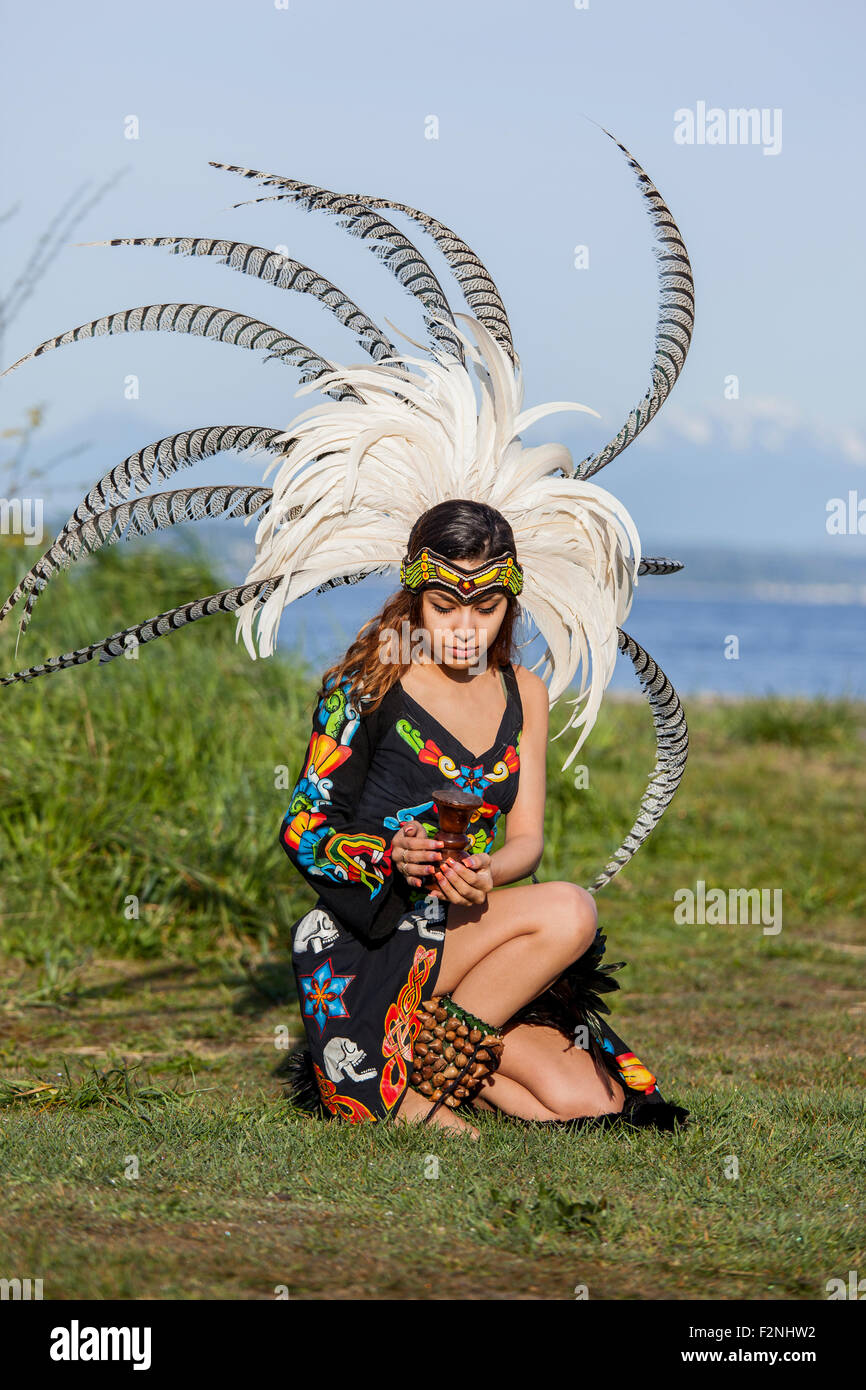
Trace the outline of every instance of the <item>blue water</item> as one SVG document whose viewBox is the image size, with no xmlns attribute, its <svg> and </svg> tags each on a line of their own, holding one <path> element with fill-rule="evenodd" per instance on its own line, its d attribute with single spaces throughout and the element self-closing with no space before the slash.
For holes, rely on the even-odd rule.
<svg viewBox="0 0 866 1390">
<path fill-rule="evenodd" d="M 795 603 L 736 599 L 664 600 L 644 598 L 633 606 L 624 629 L 651 653 L 680 693 L 712 693 L 847 696 L 866 700 L 866 607 L 858 605 Z M 621 656 L 609 688 L 639 687 L 630 662 Z M 738 640 L 738 658 L 727 659 L 725 652 L 734 646 L 726 640 L 733 634 Z"/>
<path fill-rule="evenodd" d="M 760 601 L 738 597 L 662 599 L 638 592 L 624 629 L 650 652 L 681 695 L 703 693 L 847 696 L 866 700 L 866 605 Z M 283 614 L 279 637 L 279 650 L 287 655 L 295 644 L 316 673 L 341 656 L 364 621 L 375 613 L 393 587 L 372 580 L 322 595 L 311 594 L 291 605 Z M 641 688 L 628 657 L 620 655 L 608 689 L 640 692 Z M 530 665 L 540 656 L 544 645 L 537 639 L 525 648 L 521 658 Z M 736 659 L 725 658 L 726 638 L 736 636 L 740 650 Z"/>
</svg>

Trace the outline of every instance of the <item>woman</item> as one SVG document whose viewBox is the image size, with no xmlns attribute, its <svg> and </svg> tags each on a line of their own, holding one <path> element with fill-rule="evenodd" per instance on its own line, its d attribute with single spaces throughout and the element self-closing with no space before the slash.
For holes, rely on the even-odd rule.
<svg viewBox="0 0 866 1390">
<path fill-rule="evenodd" d="M 307 757 L 281 830 L 281 843 L 320 897 L 294 933 L 294 953 L 315 1082 L 310 1101 L 352 1119 L 432 1117 L 436 1123 L 467 1127 L 443 1108 L 468 1098 L 523 1121 L 593 1123 L 602 1115 L 668 1126 L 686 1113 L 663 1102 L 651 1074 L 599 1018 L 600 994 L 613 988 L 591 896 L 621 870 L 659 821 L 682 777 L 689 738 L 677 693 L 648 653 L 623 628 L 640 574 L 671 574 L 683 566 L 664 557 L 642 558 L 637 528 L 623 504 L 590 479 L 623 453 L 659 412 L 682 371 L 694 326 L 694 289 L 687 249 L 659 189 L 619 140 L 655 232 L 660 294 L 649 387 L 614 435 L 578 464 L 559 440 L 526 447 L 522 435 L 550 413 L 595 411 L 563 400 L 523 409 L 523 373 L 504 301 L 481 258 L 444 223 L 402 202 L 339 193 L 262 170 L 216 165 L 276 191 L 271 197 L 331 215 L 369 247 L 422 309 L 427 343 L 399 334 L 428 354 L 422 359 L 401 352 L 367 313 L 320 272 L 266 248 L 211 238 L 129 238 L 122 241 L 211 256 L 282 291 L 310 293 L 349 330 L 371 362 L 336 365 L 291 335 L 236 310 L 179 302 L 125 310 L 48 339 L 6 370 L 86 336 L 153 329 L 198 334 L 273 356 L 301 372 L 302 394 L 320 390 L 325 400 L 281 427 L 216 425 L 184 430 L 135 452 L 98 480 L 0 609 L 0 622 L 23 600 L 22 633 L 46 584 L 72 561 L 105 544 L 211 516 L 259 516 L 255 558 L 243 584 L 194 599 L 79 648 L 0 677 L 2 687 L 96 661 L 101 665 L 213 614 L 233 612 L 251 659 L 273 655 L 282 611 L 298 597 L 399 567 L 403 590 L 361 634 L 320 690 Z M 635 824 L 587 891 L 571 883 L 521 884 L 541 856 L 547 713 L 581 672 L 580 688 L 564 728 L 580 730 L 563 772 L 589 736 L 620 650 L 631 659 L 652 708 L 659 754 Z M 272 451 L 273 488 L 228 484 L 143 494 L 153 481 L 225 449 Z M 484 796 L 471 827 L 475 852 L 467 865 L 437 862 L 436 792 L 444 785 Z M 474 314 L 458 314 L 417 246 L 380 213 L 394 207 L 434 240 Z M 513 666 L 512 630 L 519 608 L 545 641 L 543 678 Z M 402 650 L 402 623 L 428 641 L 422 656 Z M 490 853 L 498 819 L 508 815 L 506 843 Z"/>
<path fill-rule="evenodd" d="M 594 1047 L 575 1045 L 575 1031 L 587 1027 L 586 1009 L 547 1009 L 559 1026 L 520 1019 L 597 941 L 597 915 L 593 895 L 571 882 L 519 883 L 537 869 L 543 850 L 548 691 L 540 676 L 512 663 L 517 594 L 501 577 L 520 573 L 512 529 L 503 516 L 483 503 L 457 499 L 432 507 L 417 520 L 409 538 L 404 587 L 362 631 L 341 662 L 324 674 L 304 765 L 281 826 L 280 841 L 293 864 L 321 895 L 314 909 L 295 924 L 293 960 L 315 1084 L 326 1110 L 358 1122 L 393 1115 L 398 1123 L 425 1121 L 479 1135 L 470 1121 L 410 1085 L 425 1000 L 444 995 L 504 1036 L 498 1068 L 484 1079 L 470 1104 L 527 1121 L 559 1122 L 605 1116 L 668 1127 L 688 1113 L 661 1100 L 653 1077 L 609 1029 L 599 1028 Z M 469 825 L 474 850 L 468 862 L 443 861 L 433 792 L 448 782 L 483 798 Z M 444 559 L 461 575 L 488 564 L 488 582 L 467 596 L 430 557 Z M 505 842 L 490 853 L 500 816 L 507 815 Z M 298 1103 L 313 1103 L 314 1092 L 297 1084 Z M 407 629 L 419 659 L 405 661 Z M 489 561 L 505 556 L 505 565 L 490 574 Z M 611 986 L 596 972 L 595 988 Z"/>
</svg>

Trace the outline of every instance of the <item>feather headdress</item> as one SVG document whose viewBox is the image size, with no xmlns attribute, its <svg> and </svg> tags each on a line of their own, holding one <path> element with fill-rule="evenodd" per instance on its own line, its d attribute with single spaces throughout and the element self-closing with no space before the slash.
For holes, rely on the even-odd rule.
<svg viewBox="0 0 866 1390">
<path fill-rule="evenodd" d="M 283 458 L 271 462 L 264 476 L 277 467 L 271 504 L 257 527 L 257 558 L 247 576 L 247 584 L 278 577 L 280 582 L 262 606 L 250 601 L 239 610 L 238 632 L 255 659 L 252 629 L 257 615 L 260 655 L 271 655 L 284 606 L 338 574 L 398 570 L 414 521 L 435 504 L 452 498 L 486 501 L 510 522 L 525 580 L 520 602 L 547 641 L 545 677 L 550 676 L 550 700 L 555 702 L 580 668 L 585 680 L 574 705 L 587 704 L 565 727 L 582 726 L 581 736 L 565 763 L 567 768 L 591 728 L 617 656 L 617 631 L 631 605 L 633 566 L 628 557 L 632 547 L 640 561 L 638 530 L 622 504 L 599 485 L 576 478 L 569 449 L 556 443 L 526 449 L 519 432 L 546 415 L 567 410 L 596 413 L 580 403 L 554 402 L 522 412 L 522 374 L 480 321 L 458 314 L 452 330 L 459 338 L 482 386 L 479 410 L 469 369 L 454 357 L 438 351 L 434 363 L 406 355 L 368 367 L 347 367 L 328 374 L 327 382 L 344 382 L 359 398 L 331 402 L 296 417 L 285 434 L 291 444 Z M 457 327 L 462 324 L 478 346 Z"/>
<path fill-rule="evenodd" d="M 634 826 L 589 889 L 596 892 L 626 863 L 662 816 L 681 779 L 689 738 L 677 693 L 649 654 L 623 630 L 639 574 L 668 574 L 683 567 L 674 560 L 642 557 L 637 527 L 621 502 L 588 479 L 625 450 L 661 407 L 683 367 L 693 329 L 694 297 L 689 255 L 659 191 L 623 145 L 615 141 L 630 163 L 655 226 L 661 292 L 650 387 L 613 439 L 575 467 L 569 450 L 557 443 L 524 448 L 520 433 L 545 416 L 565 409 L 596 413 L 575 402 L 554 402 L 524 410 L 521 368 L 502 299 L 481 259 L 452 230 L 420 210 L 388 199 L 338 193 L 260 170 L 213 165 L 280 191 L 252 202 L 286 199 L 336 216 L 345 229 L 365 242 L 421 304 L 431 345 L 417 344 L 430 360 L 401 354 L 372 319 L 329 280 L 296 260 L 254 244 L 199 237 L 120 238 L 91 244 L 166 247 L 174 254 L 206 256 L 279 288 L 313 295 L 353 333 L 373 365 L 336 366 L 281 329 L 236 311 L 194 303 L 146 305 L 104 316 L 41 343 L 6 372 L 54 348 L 85 338 L 131 331 L 186 332 L 254 350 L 299 369 L 303 394 L 316 389 L 332 399 L 301 414 L 286 429 L 256 425 L 207 425 L 161 439 L 124 459 L 95 483 L 50 545 L 0 608 L 0 620 L 26 598 L 18 635 L 26 630 L 39 594 L 58 571 L 100 546 L 205 517 L 260 517 L 255 559 L 243 584 L 186 603 L 76 650 L 0 678 L 4 686 L 96 660 L 103 665 L 126 650 L 217 612 L 236 612 L 237 630 L 253 660 L 255 619 L 261 657 L 273 653 L 283 608 L 301 595 L 398 569 L 412 525 L 425 510 L 446 499 L 484 500 L 511 523 L 524 578 L 521 604 L 547 643 L 542 660 L 553 705 L 580 671 L 582 682 L 566 727 L 581 731 L 563 767 L 568 767 L 593 725 L 619 649 L 629 656 L 650 702 L 657 733 L 658 758 Z M 277 468 L 273 486 L 198 486 L 129 498 L 201 459 L 226 450 L 264 449 L 275 456 L 264 476 Z M 400 211 L 435 240 L 475 315 L 453 314 L 439 280 L 409 238 L 382 215 L 381 209 Z M 467 357 L 481 389 L 478 401 Z"/>
</svg>

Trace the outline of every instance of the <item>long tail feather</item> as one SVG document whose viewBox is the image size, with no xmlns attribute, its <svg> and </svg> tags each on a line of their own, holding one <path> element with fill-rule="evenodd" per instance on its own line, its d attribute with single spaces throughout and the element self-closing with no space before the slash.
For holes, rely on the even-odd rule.
<svg viewBox="0 0 866 1390">
<path fill-rule="evenodd" d="M 196 335 L 250 349 L 269 349 L 266 361 L 275 357 L 299 369 L 301 382 L 310 382 L 335 369 L 333 365 L 298 340 L 257 319 L 233 310 L 194 303 L 163 303 L 132 308 L 98 318 L 45 341 L 0 373 L 0 379 L 25 363 L 47 351 L 75 341 L 118 333 L 146 331 L 169 331 Z M 358 400 L 356 393 L 343 385 L 325 392 L 341 399 L 347 396 Z"/>
<path fill-rule="evenodd" d="M 605 132 L 625 155 L 638 180 L 640 190 L 654 224 L 657 245 L 654 249 L 659 265 L 659 308 L 650 386 L 642 400 L 633 409 L 619 432 L 598 452 L 585 458 L 576 469 L 575 476 L 586 479 L 611 462 L 637 437 L 659 410 L 671 391 L 683 367 L 690 345 L 694 324 L 694 286 L 691 266 L 684 241 L 668 207 L 649 177 L 625 147 L 609 131 Z"/>
<path fill-rule="evenodd" d="M 161 481 L 207 457 L 231 450 L 242 452 L 261 449 L 279 453 L 289 448 L 292 441 L 285 439 L 285 430 L 257 425 L 209 425 L 194 428 L 161 438 L 128 456 L 98 480 L 74 510 L 63 527 L 63 531 L 79 526 L 95 514 L 127 499 L 134 488 L 140 493 L 144 493 L 154 480 Z"/>
<path fill-rule="evenodd" d="M 688 730 L 684 712 L 676 691 L 664 673 L 647 651 L 624 631 L 618 627 L 618 646 L 631 660 L 650 704 L 657 737 L 657 754 L 656 763 L 641 801 L 638 816 L 633 826 L 604 869 L 587 888 L 593 894 L 606 885 L 626 864 L 648 837 L 668 806 L 682 779 L 688 753 Z"/>
<path fill-rule="evenodd" d="M 419 299 L 424 307 L 437 309 L 448 321 L 444 323 L 425 314 L 425 323 L 432 338 L 451 355 L 464 362 L 463 351 L 460 343 L 447 324 L 455 322 L 443 288 L 426 260 L 405 234 L 355 196 L 336 193 L 323 188 L 258 170 L 210 161 L 211 166 L 256 181 L 262 186 L 278 186 L 284 192 L 246 201 L 254 203 L 289 199 L 310 211 L 323 211 L 337 217 L 338 221 L 349 233 L 370 244 L 370 248 L 395 276 L 400 284 Z M 241 207 L 247 203 L 236 203 L 232 207 Z"/>
<path fill-rule="evenodd" d="M 676 561 L 663 557 L 651 557 L 643 556 L 637 572 L 640 577 L 645 574 L 656 575 L 664 575 L 678 572 L 684 568 L 683 562 Z"/>
<path fill-rule="evenodd" d="M 375 360 L 394 355 L 396 349 L 369 316 L 336 286 L 313 269 L 292 258 L 261 246 L 229 240 L 198 237 L 129 237 L 75 244 L 81 246 L 141 246 L 167 248 L 174 254 L 212 257 L 232 269 L 262 280 L 277 288 L 310 294 L 322 302 L 344 326 L 348 327 L 356 336 L 359 346 Z"/>
<path fill-rule="evenodd" d="M 468 244 L 452 230 L 430 215 L 401 202 L 362 194 L 350 195 L 371 209 L 387 208 L 401 212 L 419 224 L 434 240 L 451 267 L 467 301 L 477 317 L 506 350 L 515 366 L 518 359 L 504 303 L 492 278 L 481 260 Z"/>
<path fill-rule="evenodd" d="M 145 643 L 171 633 L 195 621 L 219 613 L 233 612 L 246 603 L 264 603 L 283 576 L 275 576 L 267 580 L 226 589 L 165 611 L 139 624 L 133 625 L 85 647 L 68 652 L 20 671 L 0 676 L 0 687 L 29 681 L 36 677 L 84 664 L 98 657 L 100 666 Z"/>
<path fill-rule="evenodd" d="M 128 540 L 191 521 L 255 515 L 271 501 L 272 489 L 260 486 L 224 485 L 209 485 L 158 493 L 122 503 L 98 513 L 75 527 L 64 529 L 17 586 L 0 611 L 0 622 L 26 591 L 28 595 L 19 631 L 26 632 L 37 599 L 55 574 L 83 556 L 123 539 Z"/>
</svg>

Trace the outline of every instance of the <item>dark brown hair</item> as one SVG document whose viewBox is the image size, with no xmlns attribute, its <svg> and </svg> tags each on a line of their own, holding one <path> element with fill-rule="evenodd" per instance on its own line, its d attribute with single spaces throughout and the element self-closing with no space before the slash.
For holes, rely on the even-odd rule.
<svg viewBox="0 0 866 1390">
<path fill-rule="evenodd" d="M 385 603 L 379 613 L 363 626 L 341 660 L 323 672 L 319 697 L 323 697 L 332 677 L 338 685 L 347 677 L 350 683 L 349 698 L 363 696 L 363 713 L 370 713 L 377 709 L 388 692 L 409 668 L 411 662 L 383 661 L 380 656 L 380 633 L 389 629 L 401 634 L 406 620 L 411 634 L 422 628 L 422 594 L 401 587 Z M 412 527 L 406 552 L 412 561 L 425 545 L 450 560 L 479 563 L 507 551 L 517 553 L 512 528 L 502 514 L 485 503 L 454 498 L 438 504 L 421 515 Z M 487 662 L 496 669 L 515 659 L 513 631 L 520 608 L 518 597 L 508 592 L 506 610 L 497 637 L 487 651 Z"/>
</svg>

